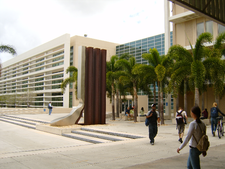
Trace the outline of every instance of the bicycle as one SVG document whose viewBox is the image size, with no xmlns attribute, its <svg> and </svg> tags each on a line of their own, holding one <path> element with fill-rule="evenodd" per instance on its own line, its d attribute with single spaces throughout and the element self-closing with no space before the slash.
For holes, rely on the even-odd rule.
<svg viewBox="0 0 225 169">
<path fill-rule="evenodd" d="M 218 123 L 217 130 L 218 132 L 218 136 L 220 140 L 221 136 L 224 136 L 224 129 L 223 120 L 223 116 L 218 116 L 220 117 L 217 117 Z"/>
</svg>

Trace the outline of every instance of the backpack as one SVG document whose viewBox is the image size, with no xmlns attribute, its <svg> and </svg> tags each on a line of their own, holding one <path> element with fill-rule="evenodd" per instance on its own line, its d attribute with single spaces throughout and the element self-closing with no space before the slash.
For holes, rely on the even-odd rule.
<svg viewBox="0 0 225 169">
<path fill-rule="evenodd" d="M 218 112 L 216 107 L 213 107 L 211 110 L 211 117 L 214 118 L 218 117 Z"/>
<path fill-rule="evenodd" d="M 181 112 L 177 112 L 176 120 L 178 125 L 181 124 L 185 123 L 184 122 L 184 120 L 182 115 L 183 109 Z"/>
<path fill-rule="evenodd" d="M 206 152 L 208 149 L 210 145 L 210 143 L 208 139 L 208 136 L 204 133 L 206 132 L 202 131 L 201 127 L 199 126 L 203 134 L 198 143 L 194 135 L 193 136 L 197 143 L 197 147 L 196 147 L 199 151 L 204 152 Z"/>
</svg>

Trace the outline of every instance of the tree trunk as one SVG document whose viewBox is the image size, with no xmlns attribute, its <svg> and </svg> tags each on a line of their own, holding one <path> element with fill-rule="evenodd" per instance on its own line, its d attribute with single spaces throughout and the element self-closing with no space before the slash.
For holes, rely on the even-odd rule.
<svg viewBox="0 0 225 169">
<path fill-rule="evenodd" d="M 161 124 L 164 124 L 164 114 L 163 101 L 163 95 L 162 82 L 160 82 L 160 114 Z"/>
<path fill-rule="evenodd" d="M 133 88 L 134 92 L 134 122 L 137 122 L 137 113 L 138 103 L 138 99 L 137 92 L 135 84 Z"/>
<path fill-rule="evenodd" d="M 195 88 L 195 106 L 199 106 L 199 89 L 197 88 Z"/>
<path fill-rule="evenodd" d="M 187 83 L 185 79 L 184 81 L 184 111 L 188 112 L 187 111 L 187 84 L 185 83 Z"/>
<path fill-rule="evenodd" d="M 215 97 L 215 103 L 216 101 L 218 108 L 219 106 L 219 96 L 217 94 Z"/>
<path fill-rule="evenodd" d="M 154 92 L 153 90 L 154 93 L 154 103 L 156 103 L 156 88 L 155 81 L 153 85 L 154 89 L 153 88 Z"/>
<path fill-rule="evenodd" d="M 120 109 L 119 107 L 119 113 L 122 113 L 122 101 L 120 91 L 119 93 L 119 101 L 120 105 L 119 103 L 120 107 L 119 105 Z"/>
<path fill-rule="evenodd" d="M 202 94 L 202 112 L 205 108 L 204 95 L 204 91 Z"/>
<path fill-rule="evenodd" d="M 176 113 L 178 111 L 179 107 L 179 95 L 178 93 L 176 100 Z"/>
<path fill-rule="evenodd" d="M 112 89 L 112 120 L 115 120 L 115 111 L 114 108 L 115 110 L 114 101 L 115 94 L 114 89 L 114 85 L 113 84 L 111 85 Z"/>
<path fill-rule="evenodd" d="M 116 90 L 116 117 L 119 117 L 119 92 L 117 87 Z"/>
<path fill-rule="evenodd" d="M 160 101 L 160 91 L 161 93 L 160 88 L 160 83 L 159 82 L 157 83 L 158 89 L 158 110 L 161 115 L 161 111 L 160 106 L 161 108 Z"/>
</svg>

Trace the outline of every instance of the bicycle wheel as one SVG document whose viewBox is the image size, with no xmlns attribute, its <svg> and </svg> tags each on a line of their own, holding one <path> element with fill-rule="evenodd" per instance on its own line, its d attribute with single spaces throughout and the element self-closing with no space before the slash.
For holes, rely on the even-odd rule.
<svg viewBox="0 0 225 169">
<path fill-rule="evenodd" d="M 219 123 L 217 127 L 218 134 L 219 140 L 221 137 L 221 127 Z"/>
</svg>

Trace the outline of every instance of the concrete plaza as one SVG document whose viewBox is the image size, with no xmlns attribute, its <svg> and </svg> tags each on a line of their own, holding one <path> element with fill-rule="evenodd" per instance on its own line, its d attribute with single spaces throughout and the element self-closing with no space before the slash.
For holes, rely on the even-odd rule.
<svg viewBox="0 0 225 169">
<path fill-rule="evenodd" d="M 118 118 L 114 121 L 107 119 L 107 125 L 92 125 L 86 127 L 90 128 L 142 136 L 144 138 L 132 139 L 126 139 L 122 141 L 113 141 L 97 144 L 77 140 L 24 127 L 0 121 L 0 169 L 65 169 L 90 169 L 113 169 L 126 168 L 132 169 L 136 168 L 140 169 L 151 168 L 166 169 L 171 168 L 176 169 L 186 168 L 186 164 L 189 150 L 188 144 L 179 154 L 176 151 L 180 144 L 178 141 L 178 136 L 176 126 L 172 124 L 171 120 L 165 120 L 166 124 L 159 127 L 158 130 L 158 134 L 155 141 L 155 145 L 149 145 L 148 129 L 143 122 L 124 121 Z M 210 126 L 207 126 L 207 133 L 211 144 L 206 157 L 201 157 L 201 167 L 204 169 L 224 168 L 225 164 L 224 156 L 225 148 L 225 138 L 212 137 Z M 63 114 L 53 114 L 50 116 L 47 114 L 20 114 L 15 116 L 33 119 L 43 120 L 49 122 L 56 118 L 65 115 Z M 188 125 L 186 125 L 185 134 L 186 135 L 188 129 Z"/>
</svg>

